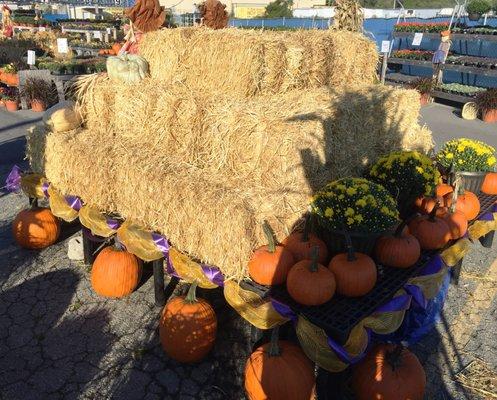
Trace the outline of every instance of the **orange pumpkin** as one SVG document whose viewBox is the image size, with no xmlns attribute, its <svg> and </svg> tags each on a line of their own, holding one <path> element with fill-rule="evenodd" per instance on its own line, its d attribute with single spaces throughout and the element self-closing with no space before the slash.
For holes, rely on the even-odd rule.
<svg viewBox="0 0 497 400">
<path fill-rule="evenodd" d="M 315 235 L 309 232 L 310 228 L 310 216 L 307 216 L 306 219 L 304 229 L 303 231 L 294 232 L 282 241 L 282 245 L 286 248 L 293 254 L 295 261 L 300 261 L 306 259 L 311 259 L 312 253 L 312 249 L 317 246 L 319 249 L 319 257 L 318 262 L 322 264 L 326 263 L 328 256 L 328 251 L 325 243 Z"/>
<path fill-rule="evenodd" d="M 115 55 L 117 55 L 121 49 L 122 45 L 121 43 L 117 43 L 117 42 L 112 45 L 112 50 Z"/>
<path fill-rule="evenodd" d="M 485 178 L 481 189 L 483 193 L 485 193 L 491 195 L 497 195 L 497 173 L 495 172 L 491 172 L 487 173 Z"/>
<path fill-rule="evenodd" d="M 445 201 L 444 197 L 440 196 L 436 196 L 432 197 L 427 196 L 425 197 L 421 197 L 417 199 L 416 198 L 415 205 L 419 211 L 420 212 L 424 214 L 429 214 L 433 209 L 438 202 L 440 206 L 441 205 L 445 205 Z"/>
<path fill-rule="evenodd" d="M 473 193 L 468 191 L 464 191 L 463 194 L 459 194 L 457 198 L 456 210 L 460 211 L 465 214 L 468 221 L 475 219 L 478 215 L 480 211 L 480 203 L 478 197 Z"/>
<path fill-rule="evenodd" d="M 440 183 L 442 184 L 437 185 L 436 189 L 436 193 L 435 193 L 437 197 L 444 197 L 447 195 L 452 193 L 454 189 L 453 188 L 450 184 L 444 183 Z"/>
<path fill-rule="evenodd" d="M 456 209 L 456 206 L 458 198 L 458 185 L 457 183 L 452 193 L 451 206 L 447 208 L 443 208 L 443 212 L 440 216 L 447 224 L 449 228 L 451 236 L 451 239 L 455 240 L 460 238 L 464 236 L 468 228 L 468 221 L 465 214 L 461 211 Z"/>
<path fill-rule="evenodd" d="M 405 229 L 407 222 L 406 220 L 399 225 L 394 234 L 381 236 L 376 243 L 375 250 L 376 258 L 381 264 L 393 267 L 402 268 L 407 268 L 415 264 L 419 259 L 421 252 L 419 241 Z"/>
<path fill-rule="evenodd" d="M 301 260 L 293 266 L 288 274 L 286 286 L 288 292 L 293 299 L 299 303 L 304 305 L 313 306 L 324 304 L 332 298 L 335 292 L 336 286 L 335 278 L 332 272 L 322 265 L 318 263 L 319 255 L 319 248 L 315 247 L 312 251 L 312 260 Z"/>
<path fill-rule="evenodd" d="M 296 344 L 286 341 L 278 341 L 277 328 L 274 328 L 271 337 L 271 342 L 259 347 L 252 353 L 247 361 L 245 369 L 245 389 L 249 400 L 313 400 L 315 395 L 315 384 L 314 365 Z"/>
<path fill-rule="evenodd" d="M 436 203 L 430 214 L 416 217 L 409 224 L 410 233 L 417 238 L 422 250 L 434 250 L 442 248 L 451 238 L 450 228 L 444 220 L 436 216 L 439 207 L 439 203 Z"/>
<path fill-rule="evenodd" d="M 12 230 L 14 238 L 21 247 L 29 249 L 41 249 L 49 246 L 56 242 L 60 233 L 60 222 L 52 213 L 49 209 L 45 208 L 32 207 L 32 208 L 21 211 L 14 220 L 12 226 Z"/>
<path fill-rule="evenodd" d="M 273 231 L 267 222 L 264 222 L 263 229 L 269 244 L 256 249 L 251 258 L 248 264 L 248 269 L 250 277 L 256 282 L 263 285 L 275 285 L 285 283 L 288 273 L 294 262 L 293 254 L 286 248 L 280 245 L 276 245 Z"/>
<path fill-rule="evenodd" d="M 388 344 L 379 344 L 370 351 L 365 358 L 354 367 L 352 379 L 352 386 L 355 392 L 357 400 L 371 400 L 375 399 L 384 400 L 423 400 L 426 386 L 426 377 L 424 369 L 415 355 L 400 345 Z"/>
<path fill-rule="evenodd" d="M 105 297 L 119 298 L 124 297 L 130 294 L 136 289 L 141 277 L 142 267 L 138 260 L 134 255 L 123 250 L 118 247 L 109 246 L 103 249 L 97 256 L 93 264 L 91 274 L 91 284 L 96 293 Z"/>
<path fill-rule="evenodd" d="M 197 284 L 193 283 L 190 287 L 187 296 L 179 296 L 172 299 L 167 303 L 163 310 L 159 324 L 159 332 L 161 344 L 164 351 L 172 358 L 180 362 L 187 363 L 195 363 L 200 361 L 205 358 L 212 348 L 215 341 L 217 329 L 217 320 L 215 312 L 207 301 L 203 299 L 197 298 L 195 293 Z"/>
<path fill-rule="evenodd" d="M 328 268 L 335 276 L 337 287 L 337 293 L 341 294 L 348 297 L 357 297 L 365 295 L 372 290 L 376 283 L 377 279 L 377 271 L 375 263 L 368 255 L 354 251 L 349 236 L 346 236 L 348 252 L 335 255 L 330 262 Z"/>
</svg>

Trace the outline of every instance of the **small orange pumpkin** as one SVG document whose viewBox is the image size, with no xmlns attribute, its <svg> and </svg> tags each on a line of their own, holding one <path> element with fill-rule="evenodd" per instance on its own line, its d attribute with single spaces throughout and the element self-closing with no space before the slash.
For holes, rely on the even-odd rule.
<svg viewBox="0 0 497 400">
<path fill-rule="evenodd" d="M 495 172 L 491 172 L 487 173 L 485 178 L 481 189 L 483 193 L 485 193 L 491 195 L 497 195 L 497 173 Z"/>
<path fill-rule="evenodd" d="M 245 369 L 245 389 L 249 400 L 313 400 L 315 395 L 315 382 L 314 365 L 297 345 L 288 341 L 278 341 L 278 328 L 274 328 L 271 335 L 271 342 L 257 348 L 248 358 Z"/>
<path fill-rule="evenodd" d="M 326 263 L 328 256 L 328 251 L 325 243 L 315 235 L 310 232 L 310 218 L 309 214 L 306 218 L 303 231 L 294 232 L 284 239 L 282 245 L 292 253 L 296 262 L 307 259 L 311 259 L 313 248 L 317 246 L 319 249 L 319 257 L 318 262 L 322 264 Z"/>
<path fill-rule="evenodd" d="M 142 268 L 136 256 L 122 249 L 116 243 L 116 247 L 110 246 L 103 249 L 97 256 L 93 264 L 91 274 L 91 284 L 96 293 L 104 297 L 119 298 L 124 297 L 132 293 L 137 287 L 141 277 Z"/>
<path fill-rule="evenodd" d="M 449 194 L 450 194 L 453 192 L 453 188 L 450 184 L 444 183 L 440 183 L 442 184 L 437 185 L 436 189 L 436 193 L 435 193 L 437 197 L 442 197 L 442 198 Z"/>
<path fill-rule="evenodd" d="M 200 361 L 206 357 L 214 345 L 217 331 L 217 320 L 215 312 L 209 303 L 205 299 L 196 298 L 196 290 L 197 284 L 195 281 L 190 287 L 187 296 L 179 296 L 172 299 L 167 303 L 162 312 L 159 324 L 159 334 L 162 347 L 165 352 L 172 358 L 180 362 L 187 363 L 195 363 Z"/>
<path fill-rule="evenodd" d="M 60 222 L 52 213 L 50 209 L 44 208 L 33 207 L 29 208 L 18 213 L 12 224 L 12 230 L 14 238 L 21 247 L 29 249 L 41 249 L 49 246 L 56 242 L 60 233 Z"/>
<path fill-rule="evenodd" d="M 336 282 L 333 273 L 324 266 L 318 263 L 319 255 L 319 247 L 314 247 L 312 251 L 312 259 L 299 261 L 293 266 L 288 274 L 286 285 L 288 293 L 296 301 L 301 304 L 309 306 L 314 306 L 324 304 L 332 298 L 335 292 L 336 286 Z"/>
<path fill-rule="evenodd" d="M 421 364 L 415 355 L 400 345 L 388 344 L 379 344 L 370 351 L 363 360 L 358 363 L 353 369 L 352 384 L 357 400 L 371 400 L 375 399 L 388 400 L 423 400 L 426 386 L 426 374 Z"/>
<path fill-rule="evenodd" d="M 256 249 L 251 258 L 248 264 L 248 269 L 250 277 L 256 282 L 263 285 L 273 285 L 282 284 L 286 281 L 288 273 L 294 262 L 293 254 L 286 248 L 280 245 L 276 245 L 273 231 L 266 220 L 263 226 L 264 232 L 269 244 Z"/>
<path fill-rule="evenodd" d="M 408 221 L 403 221 L 396 230 L 394 234 L 381 236 L 376 242 L 375 251 L 376 257 L 379 263 L 389 266 L 399 268 L 407 268 L 415 264 L 419 259 L 421 252 L 419 241 L 405 229 Z"/>
<path fill-rule="evenodd" d="M 331 259 L 328 268 L 335 276 L 337 287 L 337 293 L 341 294 L 348 297 L 357 297 L 365 295 L 372 290 L 376 283 L 377 279 L 377 273 L 376 264 L 368 255 L 354 251 L 351 242 L 350 237 L 346 234 L 347 246 L 347 253 L 338 254 Z"/>
<path fill-rule="evenodd" d="M 415 205 L 419 211 L 420 212 L 424 214 L 429 214 L 433 209 L 438 202 L 440 206 L 441 205 L 445 205 L 445 201 L 444 197 L 440 196 L 432 196 L 434 197 L 424 196 L 426 197 L 421 197 L 417 199 L 416 198 Z"/>
<path fill-rule="evenodd" d="M 438 201 L 429 215 L 424 215 L 416 217 L 409 224 L 410 233 L 417 238 L 422 250 L 433 250 L 440 249 L 448 243 L 451 238 L 450 228 L 444 220 L 436 216 L 439 206 Z"/>
</svg>

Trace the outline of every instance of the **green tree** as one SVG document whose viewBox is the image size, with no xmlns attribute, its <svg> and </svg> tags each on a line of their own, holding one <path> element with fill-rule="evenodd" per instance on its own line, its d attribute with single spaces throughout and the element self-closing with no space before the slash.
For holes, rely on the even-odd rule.
<svg viewBox="0 0 497 400">
<path fill-rule="evenodd" d="M 265 9 L 265 17 L 271 18 L 286 17 L 292 17 L 292 12 L 291 7 L 294 0 L 275 0 L 267 5 Z"/>
</svg>

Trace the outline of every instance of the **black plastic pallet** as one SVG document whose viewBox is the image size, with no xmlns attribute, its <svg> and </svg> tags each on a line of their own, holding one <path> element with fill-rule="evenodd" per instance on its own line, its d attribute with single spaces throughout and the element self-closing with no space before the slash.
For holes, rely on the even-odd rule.
<svg viewBox="0 0 497 400">
<path fill-rule="evenodd" d="M 377 264 L 378 272 L 378 278 L 377 283 L 373 290 L 364 296 L 356 298 L 350 298 L 339 295 L 335 295 L 332 300 L 320 306 L 304 306 L 295 302 L 289 295 L 284 285 L 269 287 L 258 284 L 252 281 L 242 281 L 241 286 L 245 289 L 252 290 L 264 298 L 270 297 L 287 305 L 298 315 L 302 315 L 315 325 L 325 330 L 328 335 L 341 344 L 345 344 L 353 327 L 360 321 L 371 314 L 380 307 L 392 299 L 396 292 L 402 288 L 410 278 L 416 276 L 437 252 L 433 251 L 422 252 L 420 260 L 412 267 L 407 269 L 394 268 Z M 497 196 L 481 194 L 479 196 L 481 211 L 477 218 L 488 212 L 497 200 Z"/>
</svg>

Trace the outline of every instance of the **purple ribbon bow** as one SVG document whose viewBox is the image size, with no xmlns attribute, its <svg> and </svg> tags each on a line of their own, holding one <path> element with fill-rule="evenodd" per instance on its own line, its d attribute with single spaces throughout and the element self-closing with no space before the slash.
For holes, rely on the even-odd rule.
<svg viewBox="0 0 497 400">
<path fill-rule="evenodd" d="M 65 199 L 67 203 L 73 210 L 78 211 L 81 209 L 82 205 L 81 199 L 79 197 L 75 196 L 67 195 L 69 196 L 65 196 Z"/>
<path fill-rule="evenodd" d="M 203 272 L 206 277 L 214 284 L 221 287 L 224 287 L 224 276 L 221 272 L 217 267 L 211 266 L 204 264 L 200 264 Z"/>
<path fill-rule="evenodd" d="M 20 190 L 21 186 L 21 168 L 16 165 L 14 165 L 6 179 L 5 183 L 5 187 L 8 191 L 13 192 L 17 192 Z"/>
<path fill-rule="evenodd" d="M 115 220 L 116 219 L 112 219 L 108 218 L 110 219 L 106 219 L 107 226 L 111 229 L 113 230 L 117 230 L 120 226 L 120 225 L 119 221 Z"/>
<path fill-rule="evenodd" d="M 49 197 L 48 189 L 50 184 L 47 182 L 43 182 L 41 187 L 44 194 L 46 198 L 50 198 Z"/>
</svg>

